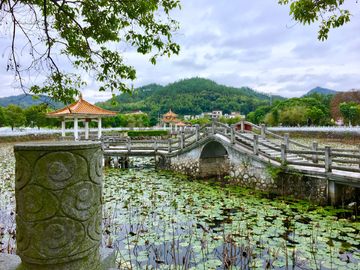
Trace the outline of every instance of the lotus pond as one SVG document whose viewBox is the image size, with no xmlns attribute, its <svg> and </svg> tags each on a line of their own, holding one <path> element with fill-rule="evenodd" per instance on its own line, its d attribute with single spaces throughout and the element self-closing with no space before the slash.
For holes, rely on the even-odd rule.
<svg viewBox="0 0 360 270">
<path fill-rule="evenodd" d="M 143 169 L 123 170 L 105 169 L 103 176 L 104 185 L 103 190 L 104 201 L 103 212 L 103 245 L 117 249 L 117 268 L 123 269 L 273 269 L 360 269 L 360 224 L 349 219 L 342 218 L 346 209 L 335 209 L 331 207 L 319 207 L 310 202 L 294 200 L 287 198 L 269 198 L 267 194 L 220 183 L 215 180 L 191 180 L 185 176 L 152 169 Z M 0 201 L 1 205 L 0 218 L 0 244 L 1 252 L 16 253 L 14 214 L 14 160 L 11 147 L 0 150 Z M 351 213 L 349 217 L 356 218 L 356 213 Z"/>
</svg>

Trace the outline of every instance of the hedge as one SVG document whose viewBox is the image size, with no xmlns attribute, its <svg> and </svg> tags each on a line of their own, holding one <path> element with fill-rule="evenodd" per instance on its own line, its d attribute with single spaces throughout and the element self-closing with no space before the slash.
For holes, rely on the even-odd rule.
<svg viewBox="0 0 360 270">
<path fill-rule="evenodd" d="M 140 136 L 164 136 L 168 135 L 168 131 L 166 130 L 153 130 L 151 131 L 129 131 L 127 132 L 128 136 L 133 136 L 131 137 Z"/>
</svg>

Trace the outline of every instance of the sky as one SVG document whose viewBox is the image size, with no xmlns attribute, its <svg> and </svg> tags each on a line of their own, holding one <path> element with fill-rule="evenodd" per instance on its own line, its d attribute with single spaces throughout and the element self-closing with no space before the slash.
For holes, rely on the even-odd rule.
<svg viewBox="0 0 360 270">
<path fill-rule="evenodd" d="M 116 45 L 119 50 L 123 52 L 125 63 L 134 66 L 137 71 L 137 80 L 125 83 L 138 87 L 153 83 L 164 85 L 188 78 L 197 77 L 207 78 L 219 84 L 238 88 L 246 86 L 260 92 L 287 97 L 299 97 L 318 86 L 338 91 L 347 91 L 351 89 L 360 89 L 360 35 L 356 34 L 360 28 L 360 4 L 355 0 L 347 0 L 344 8 L 348 8 L 353 16 L 350 22 L 340 28 L 331 30 L 326 41 L 317 40 L 319 23 L 308 25 L 296 24 L 289 15 L 289 6 L 279 5 L 277 0 L 225 0 L 182 0 L 181 4 L 182 8 L 171 12 L 171 17 L 180 22 L 180 28 L 173 38 L 181 47 L 179 55 L 166 56 L 158 59 L 155 66 L 149 62 L 149 55 L 144 56 L 136 53 L 136 48 L 125 47 L 121 44 Z M 1 37 L 0 42 L 1 55 L 0 62 L 0 97 L 22 94 L 22 90 L 11 86 L 13 75 L 6 71 L 6 52 L 11 40 Z M 98 92 L 99 84 L 90 77 L 83 74 L 88 83 L 81 91 L 84 99 L 92 103 L 109 99 L 112 92 Z M 69 64 L 66 60 L 60 59 L 65 70 Z M 34 80 L 41 84 L 41 75 Z"/>
</svg>

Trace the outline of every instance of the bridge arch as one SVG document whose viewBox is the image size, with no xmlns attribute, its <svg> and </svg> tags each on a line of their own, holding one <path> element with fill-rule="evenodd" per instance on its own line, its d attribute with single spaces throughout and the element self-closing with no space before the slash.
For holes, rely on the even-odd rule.
<svg viewBox="0 0 360 270">
<path fill-rule="evenodd" d="M 228 156 L 228 152 L 224 146 L 220 143 L 216 141 L 212 141 L 208 143 L 202 148 L 202 150 L 200 156 L 200 158 L 213 158 L 226 157 Z"/>
</svg>

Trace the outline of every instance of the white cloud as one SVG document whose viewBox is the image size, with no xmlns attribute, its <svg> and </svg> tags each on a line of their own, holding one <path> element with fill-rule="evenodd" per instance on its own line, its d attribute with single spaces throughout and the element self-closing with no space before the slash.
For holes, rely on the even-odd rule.
<svg viewBox="0 0 360 270">
<path fill-rule="evenodd" d="M 338 91 L 360 88 L 360 50 L 360 36 L 356 35 L 360 25 L 360 12 L 358 4 L 353 1 L 347 1 L 346 5 L 354 15 L 351 22 L 338 29 L 331 30 L 327 41 L 321 42 L 317 40 L 318 24 L 304 26 L 293 22 L 289 16 L 289 6 L 279 6 L 276 1 L 253 0 L 249 1 L 227 0 L 226 2 L 214 0 L 181 0 L 182 9 L 173 12 L 173 17 L 179 21 L 181 29 L 173 38 L 182 46 L 179 56 L 164 57 L 158 60 L 155 67 L 149 61 L 149 55 L 138 55 L 135 50 L 123 45 L 118 46 L 120 50 L 124 52 L 125 62 L 137 68 L 137 80 L 125 83 L 137 87 L 152 83 L 157 83 L 163 85 L 185 78 L 198 76 L 208 78 L 220 84 L 236 87 L 248 86 L 256 90 L 289 97 L 300 96 L 316 86 L 326 87 Z M 99 85 L 90 77 L 83 74 L 88 84 L 82 91 L 85 99 L 91 102 L 102 101 L 111 97 L 111 93 L 105 92 L 98 92 Z M 22 93 L 18 90 L 13 90 L 9 85 L 12 80 L 11 74 L 6 71 L 6 57 L 0 59 L 0 97 Z M 68 61 L 59 57 L 62 69 L 68 70 L 72 68 Z M 0 49 L 4 51 L 10 40 L 1 38 Z M 44 77 L 33 77 L 34 82 L 40 82 Z"/>
</svg>

